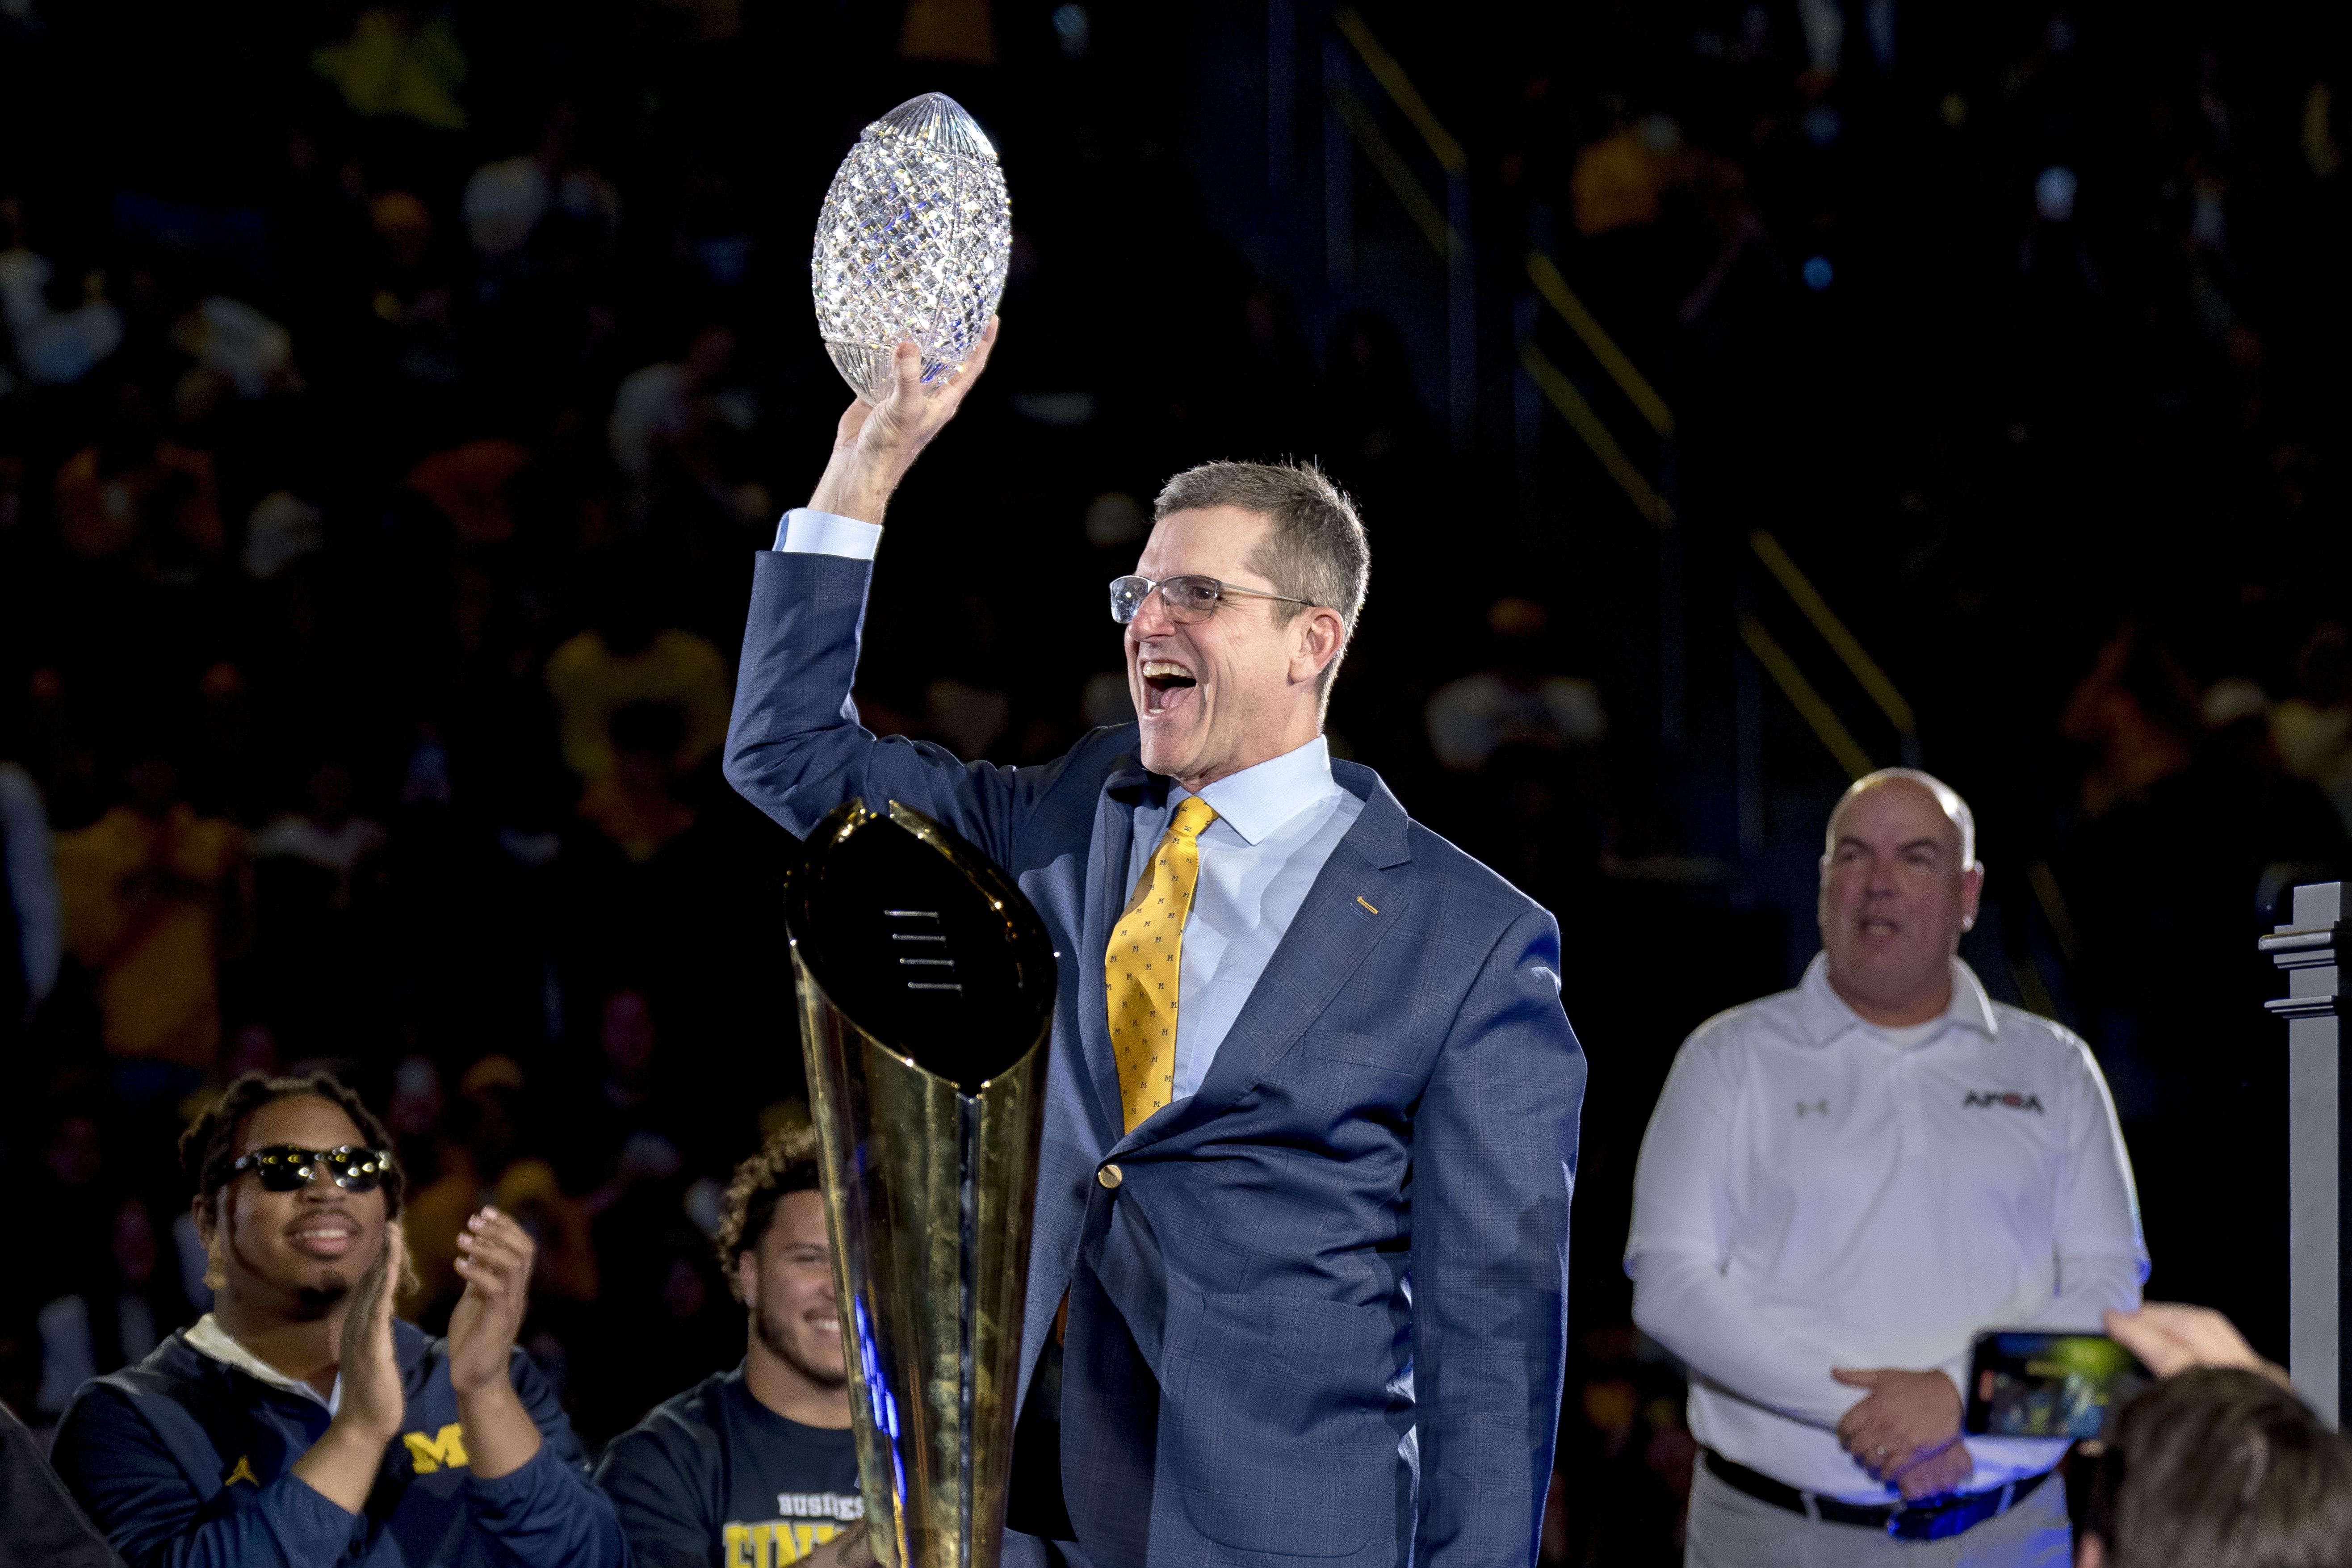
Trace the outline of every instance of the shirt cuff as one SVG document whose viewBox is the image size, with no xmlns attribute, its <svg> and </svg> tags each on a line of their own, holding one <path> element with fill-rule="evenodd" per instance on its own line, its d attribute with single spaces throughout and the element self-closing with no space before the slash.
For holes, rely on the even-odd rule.
<svg viewBox="0 0 2352 1568">
<path fill-rule="evenodd" d="M 824 553 L 864 561 L 875 559 L 883 526 L 803 508 L 788 510 L 780 525 L 773 550 L 782 552 Z"/>
</svg>

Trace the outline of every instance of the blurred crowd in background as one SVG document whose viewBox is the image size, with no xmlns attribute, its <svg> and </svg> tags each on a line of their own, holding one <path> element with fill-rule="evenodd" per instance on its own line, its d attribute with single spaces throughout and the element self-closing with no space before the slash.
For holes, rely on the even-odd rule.
<svg viewBox="0 0 2352 1568">
<path fill-rule="evenodd" d="M 995 367 L 894 508 L 857 696 L 869 726 L 1025 764 L 1129 712 L 1102 584 L 1132 564 L 1160 479 L 1203 458 L 1313 455 L 1358 499 L 1376 548 L 1370 610 L 1331 710 L 1336 749 L 1379 767 L 1407 805 L 1559 913 L 1570 1011 L 1593 1064 L 1577 1216 L 1574 1342 L 1548 1560 L 1673 1563 L 1693 1451 L 1673 1364 L 1633 1332 L 1619 1262 L 1634 1149 L 1675 1044 L 1709 1012 L 1790 983 L 1811 950 L 1811 856 L 1843 773 L 1737 646 L 1748 531 L 1775 529 L 1918 710 L 1923 761 L 1973 799 L 1992 879 L 1969 955 L 1996 996 L 2052 1012 L 2092 1040 L 2132 1141 L 2160 1295 L 2223 1306 L 2273 1356 L 2284 1341 L 2284 1082 L 2253 943 L 2291 885 L 2342 869 L 2352 808 L 2352 608 L 2344 589 L 2346 147 L 2336 24 L 2273 7 L 1934 8 L 1890 0 L 1331 11 L 1286 0 L 1165 13 L 1003 0 L 666 0 L 306 6 L 0 0 L 0 1047 L 9 1268 L 0 1272 L 0 1397 L 37 1423 L 206 1305 L 171 1144 L 206 1095 L 241 1069 L 332 1064 L 386 1117 L 409 1172 L 420 1321 L 446 1319 L 456 1226 L 486 1195 L 541 1237 L 530 1345 L 593 1446 L 740 1349 L 740 1319 L 708 1260 L 721 1179 L 802 1092 L 776 887 L 793 845 L 718 779 L 751 558 L 813 480 L 846 393 L 811 330 L 806 247 L 824 185 L 861 125 L 918 90 L 957 95 L 998 140 L 1013 196 L 1014 254 Z M 1376 241 L 1412 218 L 1364 175 L 1353 281 L 1248 215 L 1315 206 L 1212 151 L 1267 119 L 1270 23 L 1328 74 L 1342 21 L 1376 33 L 1464 141 L 1481 310 L 1475 420 L 1450 428 L 1425 300 L 1390 287 Z M 1634 451 L 1675 498 L 1679 567 L 1661 600 L 1662 543 L 1518 370 L 1528 247 L 1547 252 L 1675 410 L 1673 451 Z M 1301 89 L 1300 163 L 1332 125 Z M 1688 672 L 1662 727 L 1666 637 Z M 1740 713 L 1761 711 L 1761 773 L 1743 760 Z"/>
</svg>

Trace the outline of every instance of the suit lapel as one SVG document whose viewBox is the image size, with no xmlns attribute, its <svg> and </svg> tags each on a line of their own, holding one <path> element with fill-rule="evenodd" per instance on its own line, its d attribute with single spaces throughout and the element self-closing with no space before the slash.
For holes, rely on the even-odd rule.
<svg viewBox="0 0 2352 1568">
<path fill-rule="evenodd" d="M 1251 1090 L 1326 1008 L 1411 900 L 1407 877 L 1398 868 L 1409 862 L 1405 813 L 1375 773 L 1356 764 L 1334 762 L 1335 777 L 1366 800 L 1363 812 L 1332 852 L 1222 1043 L 1192 1098 L 1148 1121 L 1121 1141 L 1112 1153 L 1129 1152 L 1221 1113 Z M 1100 974 L 1094 976 L 1097 1012 L 1102 1011 Z M 1116 1067 L 1109 1076 L 1116 1104 Z"/>
<path fill-rule="evenodd" d="M 1123 1099 L 1108 1026 L 1104 961 L 1112 931 L 1126 901 L 1128 865 L 1131 856 L 1135 812 L 1150 792 L 1165 784 L 1139 767 L 1126 765 L 1111 773 L 1098 797 L 1086 896 L 1081 951 L 1071 957 L 1079 965 L 1078 1031 L 1087 1071 L 1108 1133 L 1104 1144 L 1115 1142 L 1124 1128 Z"/>
</svg>

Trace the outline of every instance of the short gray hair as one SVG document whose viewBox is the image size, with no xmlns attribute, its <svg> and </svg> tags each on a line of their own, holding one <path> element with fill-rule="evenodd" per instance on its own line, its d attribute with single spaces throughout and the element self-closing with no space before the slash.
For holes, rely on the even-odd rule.
<svg viewBox="0 0 2352 1568">
<path fill-rule="evenodd" d="M 1976 866 L 1976 827 L 1971 808 L 1955 790 L 1934 775 L 1921 770 L 1906 767 L 1892 767 L 1877 770 L 1855 780 L 1832 809 L 1825 833 L 1824 857 L 1835 850 L 1834 825 L 1844 805 L 1867 789 L 1896 779 L 1910 782 L 1927 789 L 1956 829 L 1959 842 L 1959 868 L 1964 871 Z"/>
<path fill-rule="evenodd" d="M 1339 649 L 1318 678 L 1318 694 L 1325 700 L 1352 637 L 1367 592 L 1370 559 L 1366 532 L 1350 499 L 1314 464 L 1214 461 L 1188 469 L 1170 479 L 1155 500 L 1154 521 L 1177 511 L 1230 506 L 1265 517 L 1272 525 L 1249 565 L 1283 593 L 1339 614 L 1344 626 Z M 1279 606 L 1285 620 L 1295 618 L 1302 606 Z"/>
</svg>

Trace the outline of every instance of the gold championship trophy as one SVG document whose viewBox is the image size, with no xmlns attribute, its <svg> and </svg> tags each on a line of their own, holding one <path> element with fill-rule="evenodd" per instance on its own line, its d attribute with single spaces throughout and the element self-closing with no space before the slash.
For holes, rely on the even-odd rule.
<svg viewBox="0 0 2352 1568">
<path fill-rule="evenodd" d="M 1056 992 L 1055 953 L 1038 915 L 1010 879 L 982 854 L 929 817 L 893 801 L 880 813 L 854 798 L 824 819 L 787 882 L 786 905 L 808 1077 L 833 1248 L 864 1500 L 873 1552 L 886 1568 L 994 1568 L 999 1559 L 1013 1432 L 1027 1263 L 1045 1086 L 1045 1051 Z"/>
</svg>

